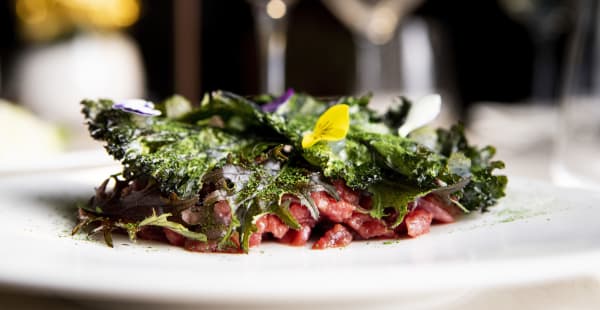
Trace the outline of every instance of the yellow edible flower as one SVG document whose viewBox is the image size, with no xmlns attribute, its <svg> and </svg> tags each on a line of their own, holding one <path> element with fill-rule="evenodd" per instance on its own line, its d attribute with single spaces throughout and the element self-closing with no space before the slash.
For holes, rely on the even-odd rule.
<svg viewBox="0 0 600 310">
<path fill-rule="evenodd" d="M 336 104 L 323 113 L 318 119 L 312 132 L 307 133 L 303 136 L 302 145 L 303 148 L 308 148 L 320 141 L 335 141 L 344 139 L 349 129 L 350 122 L 349 111 L 349 106 L 345 104 Z"/>
</svg>

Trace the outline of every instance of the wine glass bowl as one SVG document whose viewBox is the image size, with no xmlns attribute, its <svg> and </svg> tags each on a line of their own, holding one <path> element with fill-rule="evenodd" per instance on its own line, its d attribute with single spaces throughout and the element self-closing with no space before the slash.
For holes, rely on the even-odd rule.
<svg viewBox="0 0 600 310">
<path fill-rule="evenodd" d="M 323 0 L 323 2 L 337 18 L 349 28 L 353 32 L 369 40 L 372 44 L 381 45 L 388 43 L 392 38 L 401 20 L 417 6 L 423 0 L 406 0 L 402 1 L 390 0 Z"/>
<path fill-rule="evenodd" d="M 247 0 L 252 5 L 255 18 L 255 23 L 258 36 L 259 53 L 260 87 L 260 92 L 276 94 L 280 94 L 284 91 L 285 85 L 285 58 L 287 38 L 286 33 L 290 8 L 295 4 L 296 0 Z"/>
<path fill-rule="evenodd" d="M 576 23 L 569 46 L 566 62 L 567 66 L 565 79 L 562 91 L 559 118 L 559 125 L 556 137 L 555 159 L 552 168 L 554 181 L 560 185 L 590 188 L 600 191 L 600 4 L 593 0 L 582 0 L 578 2 Z"/>
</svg>

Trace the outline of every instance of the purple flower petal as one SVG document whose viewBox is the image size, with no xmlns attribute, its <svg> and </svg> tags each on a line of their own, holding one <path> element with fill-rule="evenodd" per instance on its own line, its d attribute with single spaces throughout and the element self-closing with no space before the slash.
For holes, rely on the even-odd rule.
<svg viewBox="0 0 600 310">
<path fill-rule="evenodd" d="M 261 107 L 264 113 L 265 112 L 275 112 L 279 106 L 286 102 L 293 96 L 295 92 L 292 88 L 288 88 L 284 94 L 270 102 L 266 104 Z"/>
<path fill-rule="evenodd" d="M 156 116 L 161 115 L 161 111 L 154 109 L 154 105 L 152 102 L 141 99 L 128 99 L 122 100 L 117 102 L 113 104 L 112 108 L 121 110 L 127 112 L 143 116 Z"/>
</svg>

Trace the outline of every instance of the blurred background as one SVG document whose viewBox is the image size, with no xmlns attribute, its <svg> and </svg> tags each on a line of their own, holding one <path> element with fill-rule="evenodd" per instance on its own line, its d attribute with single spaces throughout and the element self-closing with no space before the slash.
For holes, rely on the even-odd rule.
<svg viewBox="0 0 600 310">
<path fill-rule="evenodd" d="M 466 0 L 462 1 L 424 0 L 248 0 L 215 1 L 103 0 L 12 0 L 0 2 L 0 97 L 6 101 L 0 111 L 0 130 L 0 140 L 13 141 L 17 130 L 6 131 L 16 114 L 34 117 L 23 125 L 41 141 L 56 141 L 45 147 L 77 148 L 88 143 L 76 137 L 87 135 L 80 116 L 78 102 L 83 98 L 109 97 L 114 99 L 140 97 L 158 101 L 178 92 L 196 103 L 204 92 L 223 89 L 242 94 L 272 93 L 278 94 L 291 87 L 298 91 L 324 96 L 373 92 L 376 103 L 388 101 L 402 93 L 414 98 L 433 92 L 442 93 L 446 123 L 460 120 L 466 123 L 476 137 L 492 131 L 507 130 L 505 124 L 490 125 L 489 118 L 513 118 L 513 114 L 499 113 L 498 107 L 534 106 L 537 112 L 527 114 L 541 116 L 558 103 L 568 39 L 576 21 L 576 7 L 580 1 L 552 0 Z M 42 134 L 51 136 L 40 140 Z"/>
</svg>

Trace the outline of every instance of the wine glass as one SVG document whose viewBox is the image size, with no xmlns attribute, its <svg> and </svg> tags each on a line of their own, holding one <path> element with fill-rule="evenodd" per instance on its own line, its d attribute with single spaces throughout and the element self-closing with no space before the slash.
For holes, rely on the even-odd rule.
<svg viewBox="0 0 600 310">
<path fill-rule="evenodd" d="M 260 92 L 264 92 L 274 94 L 279 94 L 283 93 L 285 85 L 285 65 L 286 39 L 287 24 L 289 16 L 289 11 L 297 0 L 247 0 L 252 4 L 255 17 L 255 23 L 258 35 L 259 51 L 260 83 Z"/>
<path fill-rule="evenodd" d="M 529 33 L 533 43 L 534 53 L 532 85 L 532 99 L 535 101 L 542 101 L 554 98 L 558 83 L 559 69 L 557 62 L 557 56 L 558 52 L 555 48 L 561 34 L 564 33 L 569 24 L 569 13 L 573 4 L 570 0 L 500 0 L 499 4 L 510 17 L 524 26 Z"/>
<path fill-rule="evenodd" d="M 600 3 L 596 0 L 582 0 L 577 2 L 576 24 L 569 45 L 566 62 L 567 66 L 565 80 L 562 91 L 559 117 L 560 121 L 557 129 L 555 158 L 552 169 L 554 181 L 560 185 L 576 187 L 582 187 L 600 190 Z"/>
<path fill-rule="evenodd" d="M 399 66 L 395 66 L 400 60 L 394 58 L 399 56 L 399 46 L 395 36 L 399 23 L 423 0 L 405 0 L 401 1 L 391 0 L 323 0 L 323 2 L 334 15 L 352 31 L 357 53 L 357 70 L 355 86 L 355 92 L 380 91 L 384 88 L 398 88 L 400 83 Z"/>
</svg>

